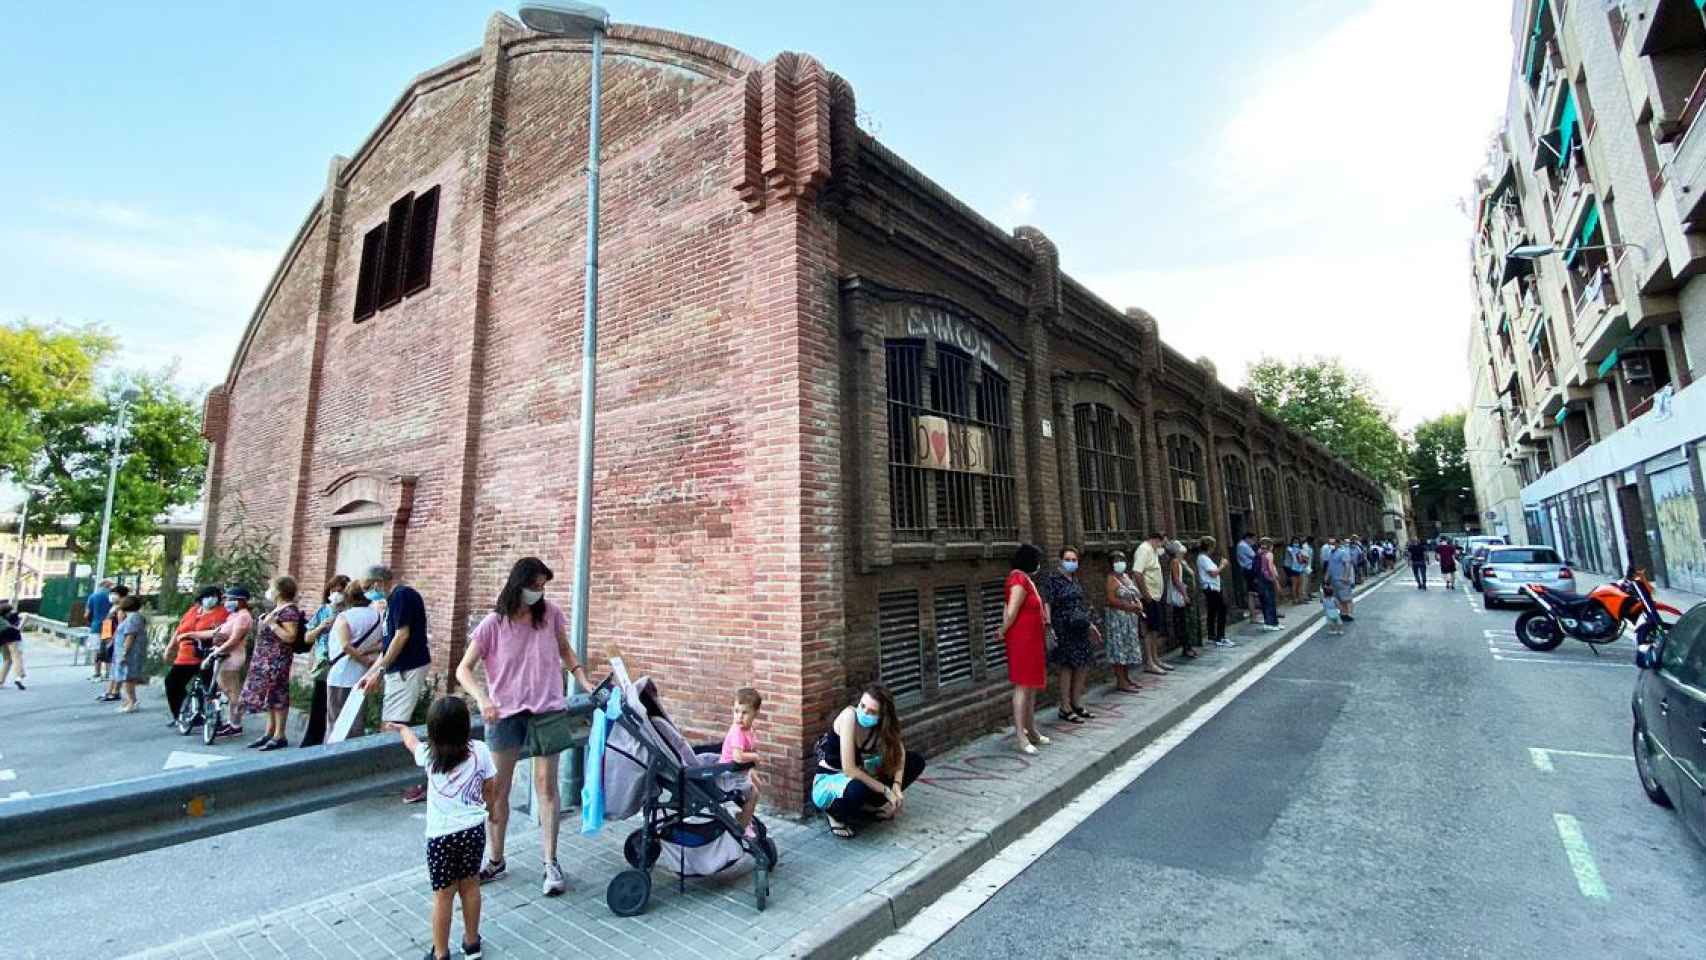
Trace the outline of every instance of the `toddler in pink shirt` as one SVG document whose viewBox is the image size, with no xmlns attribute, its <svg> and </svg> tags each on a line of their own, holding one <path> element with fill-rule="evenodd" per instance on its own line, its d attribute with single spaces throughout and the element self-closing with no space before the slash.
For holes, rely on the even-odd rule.
<svg viewBox="0 0 1706 960">
<path fill-rule="evenodd" d="M 762 702 L 762 696 L 753 688 L 742 688 L 737 691 L 733 712 L 733 721 L 724 739 L 720 758 L 722 763 L 755 763 L 759 760 L 752 729 Z M 751 826 L 758 799 L 759 779 L 754 769 L 744 774 L 736 773 L 725 776 L 722 785 L 726 791 L 744 793 L 744 801 L 738 822 L 749 837 L 754 833 Z"/>
</svg>

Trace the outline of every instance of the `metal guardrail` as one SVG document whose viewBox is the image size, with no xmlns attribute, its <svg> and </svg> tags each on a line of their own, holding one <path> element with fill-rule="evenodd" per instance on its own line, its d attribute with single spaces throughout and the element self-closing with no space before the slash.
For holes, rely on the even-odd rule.
<svg viewBox="0 0 1706 960">
<path fill-rule="evenodd" d="M 86 638 L 88 630 L 84 627 L 72 627 L 60 621 L 42 617 L 36 614 L 24 613 L 21 619 L 21 629 L 50 633 L 60 638 L 80 643 Z"/>
<path fill-rule="evenodd" d="M 0 803 L 0 884 L 170 846 L 349 803 L 420 782 L 423 774 L 395 736 L 377 734 L 333 745 L 281 751 L 198 768 L 170 771 L 131 780 L 56 792 Z M 570 701 L 570 713 L 582 717 L 592 714 L 591 698 L 579 694 Z M 476 717 L 476 738 L 483 736 Z"/>
</svg>

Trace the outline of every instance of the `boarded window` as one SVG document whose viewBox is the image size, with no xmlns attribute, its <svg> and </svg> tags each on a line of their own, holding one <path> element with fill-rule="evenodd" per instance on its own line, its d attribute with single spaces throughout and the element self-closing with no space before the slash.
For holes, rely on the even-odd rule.
<svg viewBox="0 0 1706 960">
<path fill-rule="evenodd" d="M 973 680 L 973 666 L 970 633 L 969 594 L 965 586 L 937 587 L 934 599 L 934 613 L 938 686 L 943 688 Z"/>
<path fill-rule="evenodd" d="M 1109 534 L 1115 539 L 1134 539 L 1140 525 L 1138 492 L 1139 488 L 1135 432 L 1130 421 L 1103 404 L 1078 404 L 1074 410 L 1074 428 L 1077 446 L 1082 515 L 1085 532 Z"/>
<path fill-rule="evenodd" d="M 415 198 L 409 220 L 408 235 L 404 271 L 403 295 L 408 296 L 430 286 L 435 239 L 439 188 L 435 186 Z"/>
<path fill-rule="evenodd" d="M 400 301 L 402 297 L 403 269 L 407 245 L 408 224 L 414 193 L 406 194 L 391 205 L 385 227 L 386 235 L 390 242 L 385 243 L 380 272 L 378 302 L 378 309 L 384 309 Z"/>
<path fill-rule="evenodd" d="M 934 368 L 927 364 L 926 344 L 916 340 L 896 340 L 886 343 L 886 356 L 891 520 L 896 541 L 930 541 L 940 532 L 945 539 L 959 541 L 989 538 L 1009 541 L 1017 538 L 1017 509 L 1008 381 L 964 352 L 937 345 Z"/>
<path fill-rule="evenodd" d="M 999 632 L 1004 616 L 1006 597 L 1005 584 L 1001 580 L 983 583 L 979 588 L 985 663 L 987 670 L 986 678 L 1001 679 L 1006 676 L 1007 664 L 1007 654 L 1006 645 L 1000 637 Z"/>
<path fill-rule="evenodd" d="M 1196 442 L 1183 435 L 1175 434 L 1167 439 L 1166 447 L 1174 506 L 1175 536 L 1184 539 L 1202 536 L 1208 534 L 1202 449 Z"/>
<path fill-rule="evenodd" d="M 897 699 L 918 696 L 922 691 L 922 638 L 920 630 L 919 595 L 916 590 L 886 592 L 879 595 L 878 625 L 879 679 Z"/>
<path fill-rule="evenodd" d="M 367 232 L 363 240 L 353 316 L 357 322 L 372 316 L 376 312 L 378 299 L 378 283 L 385 239 L 386 226 L 382 224 Z"/>
</svg>

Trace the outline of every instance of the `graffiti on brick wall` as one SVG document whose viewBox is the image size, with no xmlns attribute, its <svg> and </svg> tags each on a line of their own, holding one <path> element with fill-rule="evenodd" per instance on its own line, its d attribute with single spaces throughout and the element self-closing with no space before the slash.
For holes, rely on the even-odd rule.
<svg viewBox="0 0 1706 960">
<path fill-rule="evenodd" d="M 991 341 L 966 320 L 940 309 L 915 305 L 905 308 L 906 331 L 908 336 L 933 338 L 940 343 L 948 343 L 978 359 L 990 367 L 998 370 Z"/>
</svg>

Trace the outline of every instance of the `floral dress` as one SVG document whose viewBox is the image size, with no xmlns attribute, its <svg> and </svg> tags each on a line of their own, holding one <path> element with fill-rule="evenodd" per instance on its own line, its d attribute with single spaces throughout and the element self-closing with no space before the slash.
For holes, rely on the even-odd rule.
<svg viewBox="0 0 1706 960">
<path fill-rule="evenodd" d="M 1089 607 L 1084 589 L 1076 578 L 1056 569 L 1046 577 L 1042 586 L 1043 597 L 1050 607 L 1050 623 L 1054 630 L 1056 645 L 1050 656 L 1051 661 L 1065 669 L 1076 669 L 1089 666 L 1094 661 L 1094 652 L 1089 636 L 1091 623 Z"/>
<path fill-rule="evenodd" d="M 1110 606 L 1105 612 L 1105 638 L 1107 659 L 1111 664 L 1130 666 L 1142 665 L 1143 658 L 1137 614 Z M 1141 602 L 1141 594 L 1130 575 L 1120 573 L 1117 594 L 1120 600 L 1134 604 Z"/>
<path fill-rule="evenodd" d="M 255 641 L 248 674 L 241 695 L 242 708 L 248 712 L 257 712 L 286 709 L 290 702 L 289 678 L 294 654 L 271 626 L 260 631 Z M 298 607 L 291 605 L 279 608 L 274 619 L 276 624 L 296 622 L 299 636 L 304 628 L 305 616 Z"/>
</svg>

